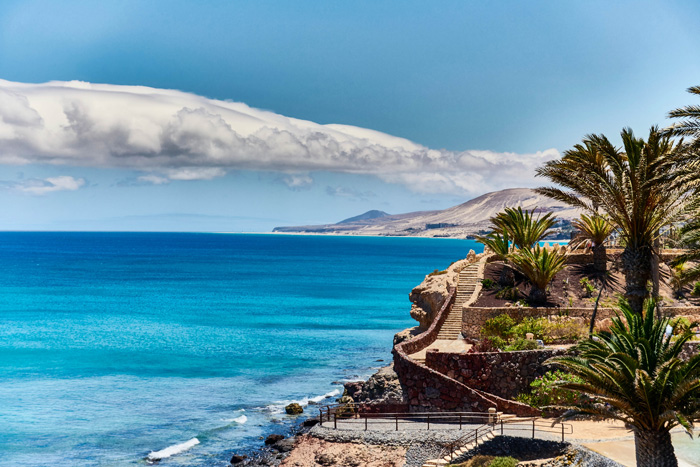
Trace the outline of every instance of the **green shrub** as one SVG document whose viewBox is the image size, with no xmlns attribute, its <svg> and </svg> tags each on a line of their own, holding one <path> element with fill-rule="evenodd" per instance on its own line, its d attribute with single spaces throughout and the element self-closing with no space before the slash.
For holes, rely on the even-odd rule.
<svg viewBox="0 0 700 467">
<path fill-rule="evenodd" d="M 508 351 L 535 350 L 539 348 L 537 341 L 520 338 L 514 340 L 511 344 L 507 345 L 503 350 Z"/>
<path fill-rule="evenodd" d="M 554 321 L 547 321 L 545 327 L 544 335 L 542 339 L 546 344 L 557 343 L 575 343 L 588 336 L 588 329 L 584 323 L 571 319 L 562 318 Z"/>
<path fill-rule="evenodd" d="M 519 297 L 519 291 L 516 287 L 512 287 L 508 286 L 504 287 L 496 293 L 495 297 L 499 299 L 510 300 L 517 300 Z"/>
<path fill-rule="evenodd" d="M 540 318 L 526 317 L 518 324 L 513 329 L 513 334 L 517 337 L 525 339 L 527 333 L 532 333 L 536 339 L 544 339 L 544 338 L 548 324 L 548 320 L 545 318 Z"/>
<path fill-rule="evenodd" d="M 489 467 L 516 467 L 519 461 L 512 457 L 496 457 L 489 465 Z"/>
<path fill-rule="evenodd" d="M 515 326 L 515 322 L 508 314 L 502 314 L 493 318 L 486 320 L 481 330 L 481 334 L 488 337 L 498 337 L 502 339 L 509 339 L 513 333 L 513 327 Z"/>
<path fill-rule="evenodd" d="M 696 282 L 691 292 L 691 295 L 694 296 L 700 296 L 700 282 Z"/>
<path fill-rule="evenodd" d="M 582 287 L 583 288 L 585 297 L 590 297 L 597 291 L 595 287 L 590 281 L 587 277 L 583 277 L 579 282 Z"/>
<path fill-rule="evenodd" d="M 486 278 L 481 281 L 483 289 L 489 290 L 495 287 L 496 286 L 496 282 L 489 278 Z"/>
<path fill-rule="evenodd" d="M 697 327 L 697 323 L 693 323 L 685 317 L 678 317 L 671 320 L 669 324 L 673 327 L 673 335 L 679 335 L 683 334 L 687 331 Z"/>
<path fill-rule="evenodd" d="M 561 381 L 581 383 L 584 381 L 571 374 L 557 370 L 548 372 L 544 375 L 536 379 L 530 384 L 531 392 L 528 394 L 521 394 L 517 396 L 516 400 L 537 408 L 554 405 L 570 406 L 576 403 L 579 399 L 580 393 L 559 387 L 558 382 Z"/>
</svg>

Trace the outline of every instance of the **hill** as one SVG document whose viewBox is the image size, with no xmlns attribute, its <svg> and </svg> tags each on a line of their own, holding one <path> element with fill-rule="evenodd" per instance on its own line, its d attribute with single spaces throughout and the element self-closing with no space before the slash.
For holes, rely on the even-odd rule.
<svg viewBox="0 0 700 467">
<path fill-rule="evenodd" d="M 514 188 L 488 193 L 459 205 L 444 210 L 432 211 L 423 211 L 394 215 L 385 215 L 373 217 L 370 213 L 382 211 L 372 211 L 334 224 L 303 226 L 276 227 L 273 232 L 317 233 L 359 235 L 410 236 L 447 237 L 463 238 L 477 233 L 488 228 L 490 218 L 506 207 L 515 207 L 520 206 L 524 209 L 531 210 L 535 209 L 541 213 L 552 212 L 565 224 L 579 215 L 580 211 L 541 195 L 528 188 Z"/>
</svg>

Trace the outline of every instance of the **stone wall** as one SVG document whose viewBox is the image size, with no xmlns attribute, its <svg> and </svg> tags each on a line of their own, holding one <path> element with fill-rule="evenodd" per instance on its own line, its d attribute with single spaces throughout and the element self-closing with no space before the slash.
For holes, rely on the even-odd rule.
<svg viewBox="0 0 700 467">
<path fill-rule="evenodd" d="M 581 318 L 588 322 L 593 312 L 593 308 L 564 308 L 542 307 L 481 307 L 463 306 L 462 334 L 468 338 L 475 338 L 480 337 L 480 331 L 486 320 L 493 318 L 502 314 L 507 314 L 517 322 L 527 317 L 543 317 L 563 315 L 572 318 Z M 671 317 L 680 316 L 692 317 L 700 322 L 700 307 L 662 307 L 662 315 Z M 606 326 L 611 318 L 619 311 L 614 308 L 601 308 L 597 310 L 596 321 L 596 327 Z"/>
<path fill-rule="evenodd" d="M 489 408 L 494 407 L 499 411 L 524 416 L 536 416 L 539 412 L 526 405 L 490 394 L 480 390 L 471 388 L 460 382 L 434 370 L 410 358 L 409 355 L 425 348 L 436 339 L 438 333 L 447 316 L 455 295 L 455 289 L 451 289 L 450 294 L 427 331 L 410 340 L 399 343 L 394 348 L 394 370 L 398 376 L 408 404 L 407 410 L 411 412 L 442 411 L 487 412 Z"/>
<path fill-rule="evenodd" d="M 429 350 L 426 355 L 426 366 L 438 372 L 446 375 L 472 388 L 484 391 L 502 398 L 511 399 L 524 392 L 529 392 L 531 382 L 546 373 L 550 368 L 543 364 L 548 358 L 566 353 L 561 349 L 545 349 L 540 350 L 505 352 L 471 353 L 446 353 Z"/>
</svg>

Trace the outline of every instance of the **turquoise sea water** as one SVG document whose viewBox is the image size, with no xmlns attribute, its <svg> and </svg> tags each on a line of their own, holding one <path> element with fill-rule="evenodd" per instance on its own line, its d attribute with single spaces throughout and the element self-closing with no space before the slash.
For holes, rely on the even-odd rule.
<svg viewBox="0 0 700 467">
<path fill-rule="evenodd" d="M 324 394 L 335 395 L 342 387 L 334 383 L 365 377 L 390 360 L 392 334 L 415 324 L 409 316 L 408 292 L 430 271 L 443 268 L 479 246 L 474 241 L 441 239 L 201 234 L 115 233 L 0 233 L 0 464 L 15 466 L 106 466 L 145 465 L 147 454 L 193 440 L 200 442 L 189 449 L 174 448 L 160 455 L 181 451 L 162 460 L 160 465 L 226 466 L 231 453 L 260 444 L 259 437 L 283 430 L 290 421 L 280 410 L 289 401 L 322 400 Z"/>
</svg>

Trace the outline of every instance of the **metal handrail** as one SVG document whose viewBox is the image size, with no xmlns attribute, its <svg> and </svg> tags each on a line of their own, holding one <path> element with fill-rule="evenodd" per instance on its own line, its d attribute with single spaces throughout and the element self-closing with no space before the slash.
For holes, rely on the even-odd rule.
<svg viewBox="0 0 700 467">
<path fill-rule="evenodd" d="M 504 434 L 504 426 L 507 425 L 509 430 L 520 431 L 532 431 L 532 438 L 535 438 L 536 432 L 540 432 L 561 434 L 562 443 L 565 439 L 565 435 L 569 435 L 573 434 L 573 425 L 566 423 L 557 422 L 553 424 L 543 421 L 539 421 L 535 418 L 530 419 L 512 420 L 500 420 L 499 422 L 501 429 L 501 434 Z M 513 425 L 517 425 L 520 424 L 527 424 L 527 427 L 521 428 L 514 428 Z M 557 424 L 561 428 L 554 428 Z"/>
<path fill-rule="evenodd" d="M 450 457 L 450 461 L 454 461 L 454 453 L 460 447 L 468 444 L 473 440 L 475 446 L 477 446 L 480 439 L 484 437 L 485 435 L 494 431 L 495 424 L 485 424 L 474 429 L 470 432 L 452 442 L 445 446 L 444 452 L 449 452 Z"/>
<path fill-rule="evenodd" d="M 370 418 L 373 424 L 382 423 L 391 423 L 395 425 L 395 431 L 399 430 L 399 423 L 409 421 L 426 423 L 426 429 L 430 430 L 430 424 L 457 424 L 460 430 L 466 425 L 485 422 L 496 425 L 499 416 L 495 413 L 473 412 L 370 412 L 362 410 L 365 406 L 363 404 L 347 403 L 319 407 L 319 419 L 321 427 L 326 422 L 333 422 L 333 427 L 337 428 L 338 420 L 357 419 L 364 419 L 365 431 L 367 430 Z"/>
</svg>

